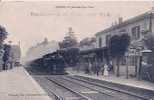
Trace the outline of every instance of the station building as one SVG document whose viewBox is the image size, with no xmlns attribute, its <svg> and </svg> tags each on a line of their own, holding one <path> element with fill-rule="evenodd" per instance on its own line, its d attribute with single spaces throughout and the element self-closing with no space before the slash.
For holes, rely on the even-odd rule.
<svg viewBox="0 0 154 100">
<path fill-rule="evenodd" d="M 151 10 L 142 14 L 127 20 L 123 21 L 123 19 L 121 16 L 118 21 L 119 21 L 118 24 L 114 25 L 113 25 L 110 27 L 106 29 L 105 29 L 102 31 L 96 33 L 96 47 L 98 48 L 103 47 L 108 45 L 109 40 L 113 35 L 118 34 L 125 33 L 129 34 L 131 38 L 131 42 L 138 41 L 140 41 L 143 37 L 145 33 L 149 32 L 154 33 L 154 9 L 152 10 Z"/>
<path fill-rule="evenodd" d="M 131 40 L 130 42 L 129 51 L 128 53 L 131 55 L 131 51 L 133 56 L 130 56 L 129 62 L 130 74 L 136 75 L 137 73 L 137 68 L 133 66 L 136 66 L 137 61 L 134 55 L 135 55 L 137 50 L 139 49 L 142 50 L 146 48 L 144 45 L 142 39 L 143 41 L 144 36 L 151 33 L 152 34 L 154 34 L 154 9 L 151 10 L 146 12 L 140 15 L 133 17 L 130 19 L 123 21 L 123 19 L 121 16 L 118 20 L 118 23 L 108 28 L 96 33 L 96 47 L 98 48 L 107 47 L 109 45 L 109 41 L 112 36 L 115 35 L 119 35 L 125 33 L 126 33 L 130 36 Z M 121 67 L 124 69 L 119 68 L 121 69 L 121 71 L 120 73 L 126 74 L 126 70 L 125 67 Z"/>
</svg>

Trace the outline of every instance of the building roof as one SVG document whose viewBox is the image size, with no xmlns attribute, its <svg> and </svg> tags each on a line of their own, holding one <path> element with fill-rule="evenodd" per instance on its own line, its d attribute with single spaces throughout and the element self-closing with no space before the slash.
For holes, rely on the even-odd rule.
<svg viewBox="0 0 154 100">
<path fill-rule="evenodd" d="M 104 53 L 102 52 L 107 50 L 107 47 L 102 47 L 100 48 L 95 48 L 87 50 L 81 51 L 80 50 L 80 54 L 85 55 L 87 55 L 93 53 Z"/>
<path fill-rule="evenodd" d="M 147 12 L 142 14 L 129 19 L 122 22 L 118 24 L 117 24 L 105 29 L 102 31 L 96 33 L 96 36 L 101 34 L 106 33 L 108 32 L 116 29 L 127 25 L 133 23 L 144 19 L 145 18 L 150 18 L 150 17 L 152 13 L 152 18 L 154 18 L 154 12 L 153 11 L 149 11 Z"/>
</svg>

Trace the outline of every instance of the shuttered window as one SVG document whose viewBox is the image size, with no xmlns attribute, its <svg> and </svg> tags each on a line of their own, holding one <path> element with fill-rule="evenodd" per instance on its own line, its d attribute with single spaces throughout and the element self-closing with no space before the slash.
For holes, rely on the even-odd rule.
<svg viewBox="0 0 154 100">
<path fill-rule="evenodd" d="M 136 26 L 132 28 L 132 39 L 135 40 L 139 39 L 140 37 L 140 26 Z"/>
</svg>

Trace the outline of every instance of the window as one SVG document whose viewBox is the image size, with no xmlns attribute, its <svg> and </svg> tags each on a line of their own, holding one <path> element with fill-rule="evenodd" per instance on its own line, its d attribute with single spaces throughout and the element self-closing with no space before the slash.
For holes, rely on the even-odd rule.
<svg viewBox="0 0 154 100">
<path fill-rule="evenodd" d="M 99 47 L 102 47 L 102 39 L 103 38 L 99 37 Z"/>
<path fill-rule="evenodd" d="M 106 38 L 106 46 L 110 45 L 109 44 L 109 40 L 110 42 L 111 35 L 107 35 Z"/>
<path fill-rule="evenodd" d="M 140 38 L 140 26 L 137 26 L 133 27 L 131 31 L 132 31 L 132 39 L 135 40 Z"/>
</svg>

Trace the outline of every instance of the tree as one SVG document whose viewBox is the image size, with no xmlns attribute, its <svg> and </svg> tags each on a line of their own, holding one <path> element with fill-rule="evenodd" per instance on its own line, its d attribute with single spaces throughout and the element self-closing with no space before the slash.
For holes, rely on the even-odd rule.
<svg viewBox="0 0 154 100">
<path fill-rule="evenodd" d="M 119 70 L 121 58 L 122 58 L 127 50 L 128 47 L 130 43 L 130 36 L 127 34 L 124 34 L 120 35 L 115 35 L 111 37 L 109 47 L 109 52 L 111 56 L 113 63 L 114 69 L 115 74 L 116 72 L 116 76 L 119 76 Z"/>
<path fill-rule="evenodd" d="M 1 26 L 0 27 L 0 59 L 4 59 L 2 58 L 6 55 L 4 55 L 5 51 L 4 52 L 4 47 L 3 43 L 6 38 L 7 38 L 7 34 L 8 34 L 5 28 Z M 4 69 L 6 69 L 4 67 L 6 67 L 2 64 L 4 64 L 3 60 L 0 61 L 0 66 L 3 66 L 3 70 Z"/>
<path fill-rule="evenodd" d="M 65 63 L 66 64 L 71 66 L 75 66 L 79 61 L 79 49 L 77 48 L 67 48 L 69 49 L 63 50 L 58 51 L 62 53 L 59 53 L 63 56 Z"/>
<path fill-rule="evenodd" d="M 0 44 L 2 44 L 7 37 L 8 33 L 4 27 L 2 26 L 0 26 Z"/>
<path fill-rule="evenodd" d="M 70 26 L 69 31 L 64 38 L 64 40 L 63 41 L 59 43 L 60 48 L 67 48 L 76 47 L 78 43 L 73 31 L 72 32 L 72 28 Z"/>
</svg>

